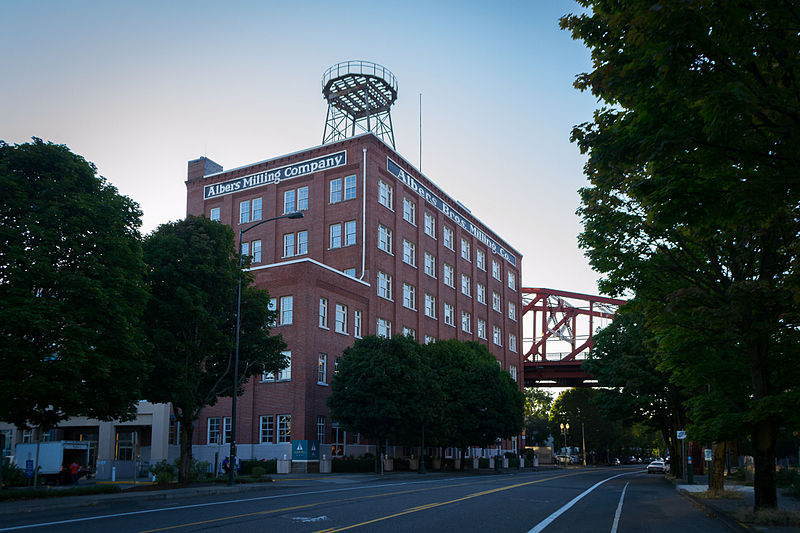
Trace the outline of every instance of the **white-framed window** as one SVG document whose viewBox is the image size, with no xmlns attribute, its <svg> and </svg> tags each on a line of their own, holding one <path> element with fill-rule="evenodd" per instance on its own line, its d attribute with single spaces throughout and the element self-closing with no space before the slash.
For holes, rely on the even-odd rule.
<svg viewBox="0 0 800 533">
<path fill-rule="evenodd" d="M 444 320 L 445 324 L 451 326 L 455 327 L 454 316 L 455 312 L 455 308 L 452 304 L 444 303 Z"/>
<path fill-rule="evenodd" d="M 272 443 L 274 436 L 274 419 L 272 415 L 260 415 L 259 420 L 260 430 L 259 443 L 264 444 Z"/>
<path fill-rule="evenodd" d="M 476 263 L 477 267 L 481 270 L 486 271 L 486 255 L 484 251 L 480 249 L 476 249 Z"/>
<path fill-rule="evenodd" d="M 329 249 L 340 248 L 342 245 L 342 227 L 341 223 L 337 223 L 329 226 Z"/>
<path fill-rule="evenodd" d="M 223 444 L 229 444 L 231 441 L 232 428 L 231 417 L 224 417 L 223 420 L 224 431 L 223 432 Z"/>
<path fill-rule="evenodd" d="M 435 217 L 431 213 L 425 212 L 424 215 L 424 232 L 429 236 L 436 239 L 436 224 Z"/>
<path fill-rule="evenodd" d="M 403 241 L 403 261 L 410 265 L 415 266 L 415 244 L 412 242 L 405 239 Z"/>
<path fill-rule="evenodd" d="M 425 335 L 424 342 L 424 344 L 430 344 L 434 342 L 436 342 L 436 338 L 432 336 L 428 335 Z"/>
<path fill-rule="evenodd" d="M 293 296 L 284 296 L 280 298 L 280 325 L 291 325 L 293 321 Z"/>
<path fill-rule="evenodd" d="M 357 190 L 356 179 L 357 179 L 356 175 L 352 175 L 344 177 L 344 200 L 356 199 Z"/>
<path fill-rule="evenodd" d="M 509 319 L 516 321 L 517 317 L 516 310 L 516 306 L 514 302 L 508 302 L 508 315 Z"/>
<path fill-rule="evenodd" d="M 296 189 L 284 191 L 284 214 L 300 211 L 308 210 L 309 194 L 309 186 L 304 186 Z"/>
<path fill-rule="evenodd" d="M 290 257 L 294 255 L 295 249 L 295 236 L 293 232 L 288 234 L 284 234 L 283 238 L 284 240 L 284 252 L 283 257 Z"/>
<path fill-rule="evenodd" d="M 508 279 L 507 278 L 508 283 L 508 287 L 511 289 L 516 291 L 516 276 L 514 272 L 509 272 L 507 273 Z"/>
<path fill-rule="evenodd" d="M 250 243 L 248 242 L 243 242 L 241 246 L 241 255 L 244 257 L 248 257 L 250 254 Z"/>
<path fill-rule="evenodd" d="M 476 286 L 476 293 L 478 302 L 485 305 L 486 303 L 486 286 L 477 281 Z"/>
<path fill-rule="evenodd" d="M 444 262 L 443 267 L 443 280 L 446 285 L 454 289 L 454 267 Z"/>
<path fill-rule="evenodd" d="M 325 443 L 326 427 L 326 416 L 318 415 L 316 419 L 317 421 L 317 439 L 320 444 Z"/>
<path fill-rule="evenodd" d="M 436 297 L 428 293 L 425 293 L 425 307 L 424 314 L 431 318 L 436 319 Z"/>
<path fill-rule="evenodd" d="M 391 321 L 383 318 L 378 317 L 376 323 L 376 332 L 377 336 L 385 337 L 387 338 L 391 337 Z"/>
<path fill-rule="evenodd" d="M 468 260 L 466 261 L 471 261 L 471 252 L 470 243 L 467 238 L 461 237 L 461 254 L 462 258 Z"/>
<path fill-rule="evenodd" d="M 392 298 L 392 276 L 389 274 L 382 271 L 378 271 L 377 276 L 377 293 L 380 297 L 391 300 Z"/>
<path fill-rule="evenodd" d="M 514 365 L 510 365 L 509 369 L 509 373 L 512 379 L 512 380 L 516 382 L 518 377 L 517 371 L 517 367 Z"/>
<path fill-rule="evenodd" d="M 330 181 L 329 188 L 329 200 L 331 204 L 341 202 L 342 200 L 342 178 L 335 178 Z"/>
<path fill-rule="evenodd" d="M 253 240 L 252 243 L 252 262 L 257 263 L 261 262 L 262 258 L 261 251 L 262 253 L 261 240 Z"/>
<path fill-rule="evenodd" d="M 254 198 L 251 203 L 252 209 L 252 213 L 251 220 L 256 221 L 261 220 L 262 216 L 262 198 Z"/>
<path fill-rule="evenodd" d="M 297 232 L 297 255 L 302 255 L 308 253 L 308 230 L 304 230 Z"/>
<path fill-rule="evenodd" d="M 486 321 L 480 318 L 478 320 L 477 334 L 479 338 L 486 340 L 487 338 L 486 325 Z"/>
<path fill-rule="evenodd" d="M 278 308 L 278 302 L 277 298 L 271 298 L 269 304 L 268 309 L 273 312 L 277 312 Z M 276 313 L 276 317 L 267 324 L 271 327 L 276 325 L 277 318 L 278 320 L 280 315 Z"/>
<path fill-rule="evenodd" d="M 221 209 L 220 207 L 210 208 L 209 219 L 212 221 L 219 221 L 221 217 Z"/>
<path fill-rule="evenodd" d="M 502 346 L 502 337 L 501 328 L 498 326 L 493 326 L 493 340 L 494 344 L 501 346 Z"/>
<path fill-rule="evenodd" d="M 416 226 L 416 206 L 414 202 L 405 196 L 403 199 L 403 219 L 412 224 Z"/>
<path fill-rule="evenodd" d="M 404 326 L 402 330 L 403 337 L 404 336 L 409 337 L 413 339 L 416 339 L 416 333 L 415 329 L 408 327 Z"/>
<path fill-rule="evenodd" d="M 416 288 L 412 285 L 407 283 L 403 283 L 403 305 L 410 309 L 416 310 Z"/>
<path fill-rule="evenodd" d="M 501 280 L 501 272 L 500 265 L 499 261 L 493 259 L 492 262 L 492 275 L 495 279 L 500 280 Z"/>
<path fill-rule="evenodd" d="M 471 277 L 463 273 L 461 275 L 461 293 L 467 296 L 471 296 Z"/>
<path fill-rule="evenodd" d="M 24 429 L 22 432 L 22 443 L 26 444 L 35 442 L 34 441 L 34 433 L 33 429 Z"/>
<path fill-rule="evenodd" d="M 501 298 L 499 293 L 493 291 L 492 296 L 492 307 L 494 311 L 501 312 Z"/>
<path fill-rule="evenodd" d="M 343 273 L 348 276 L 354 278 L 356 273 L 356 269 L 354 268 L 348 268 L 343 270 Z"/>
<path fill-rule="evenodd" d="M 354 313 L 354 335 L 357 339 L 362 337 L 362 311 L 356 310 Z"/>
<path fill-rule="evenodd" d="M 451 228 L 447 226 L 443 226 L 443 241 L 445 246 L 451 250 L 454 250 L 454 233 Z"/>
<path fill-rule="evenodd" d="M 297 211 L 303 211 L 308 210 L 309 200 L 309 189 L 308 185 L 297 189 Z"/>
<path fill-rule="evenodd" d="M 380 204 L 392 210 L 393 210 L 393 191 L 391 186 L 387 183 L 382 180 L 378 180 L 378 200 Z"/>
<path fill-rule="evenodd" d="M 426 251 L 424 254 L 424 262 L 425 260 L 424 268 L 425 274 L 426 274 L 436 279 L 436 259 L 434 255 Z"/>
<path fill-rule="evenodd" d="M 222 444 L 221 439 L 220 417 L 209 417 L 207 421 L 207 445 Z"/>
<path fill-rule="evenodd" d="M 336 303 L 335 320 L 335 331 L 343 334 L 347 334 L 347 306 L 343 304 Z"/>
<path fill-rule="evenodd" d="M 344 224 L 344 246 L 350 246 L 356 244 L 356 221 L 354 220 L 352 221 L 346 221 Z"/>
<path fill-rule="evenodd" d="M 240 213 L 239 224 L 250 223 L 250 200 L 240 201 Z"/>
<path fill-rule="evenodd" d="M 471 333 L 471 313 L 464 311 L 462 311 L 461 318 L 461 327 L 463 332 Z"/>
<path fill-rule="evenodd" d="M 329 329 L 328 324 L 328 299 L 324 297 L 320 297 L 319 304 L 319 327 L 325 329 Z"/>
<path fill-rule="evenodd" d="M 284 358 L 287 366 L 279 371 L 278 372 L 278 381 L 291 381 L 291 351 L 284 351 L 280 353 Z M 265 370 L 262 373 L 262 381 L 267 382 L 275 382 L 275 376 L 274 372 Z"/>
<path fill-rule="evenodd" d="M 392 255 L 392 230 L 385 226 L 378 224 L 378 248 Z"/>
<path fill-rule="evenodd" d="M 318 384 L 327 384 L 327 355 L 323 353 L 318 353 Z"/>
<path fill-rule="evenodd" d="M 509 350 L 512 352 L 516 353 L 517 351 L 517 338 L 515 334 L 509 334 Z"/>
<path fill-rule="evenodd" d="M 283 414 L 278 416 L 278 443 L 282 443 L 291 442 L 291 414 Z"/>
</svg>

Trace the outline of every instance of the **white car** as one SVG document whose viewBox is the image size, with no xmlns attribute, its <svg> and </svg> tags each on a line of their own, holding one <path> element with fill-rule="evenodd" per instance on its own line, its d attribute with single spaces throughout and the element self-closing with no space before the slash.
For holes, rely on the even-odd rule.
<svg viewBox="0 0 800 533">
<path fill-rule="evenodd" d="M 651 462 L 647 467 L 647 473 L 664 473 L 667 471 L 666 467 L 665 462 L 660 460 L 656 460 Z"/>
</svg>

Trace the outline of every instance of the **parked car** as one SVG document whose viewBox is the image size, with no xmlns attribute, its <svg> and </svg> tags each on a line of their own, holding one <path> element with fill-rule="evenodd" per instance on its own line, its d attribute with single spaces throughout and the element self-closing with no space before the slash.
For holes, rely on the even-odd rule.
<svg viewBox="0 0 800 533">
<path fill-rule="evenodd" d="M 609 466 L 620 466 L 621 464 L 620 459 L 618 458 L 612 458 L 608 463 Z"/>
<path fill-rule="evenodd" d="M 664 461 L 658 460 L 651 462 L 647 467 L 647 473 L 666 473 L 667 469 Z"/>
</svg>

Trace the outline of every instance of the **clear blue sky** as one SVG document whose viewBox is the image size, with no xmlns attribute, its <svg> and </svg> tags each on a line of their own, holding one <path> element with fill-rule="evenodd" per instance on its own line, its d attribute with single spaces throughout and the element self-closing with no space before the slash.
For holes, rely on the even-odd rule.
<svg viewBox="0 0 800 533">
<path fill-rule="evenodd" d="M 591 68 L 589 51 L 557 27 L 560 16 L 581 9 L 573 1 L 547 0 L 480 2 L 238 2 L 140 1 L 136 2 L 0 0 L 0 138 L 11 143 L 25 142 L 34 136 L 66 145 L 97 165 L 99 173 L 142 206 L 144 232 L 185 215 L 186 161 L 204 155 L 230 168 L 318 145 L 322 138 L 326 109 L 319 82 L 326 67 L 347 59 L 363 59 L 383 64 L 398 77 L 399 97 L 392 114 L 397 150 L 416 166 L 419 162 L 419 93 L 423 94 L 423 172 L 523 254 L 523 285 L 596 293 L 596 278 L 575 242 L 581 227 L 575 211 L 579 204 L 577 190 L 586 183 L 581 170 L 585 160 L 568 138 L 573 125 L 591 120 L 595 99 L 572 88 L 574 76 Z"/>
</svg>

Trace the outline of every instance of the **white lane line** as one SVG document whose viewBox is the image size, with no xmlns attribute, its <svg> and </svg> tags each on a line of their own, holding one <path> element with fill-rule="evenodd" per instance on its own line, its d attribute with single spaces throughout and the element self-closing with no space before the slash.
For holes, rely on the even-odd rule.
<svg viewBox="0 0 800 533">
<path fill-rule="evenodd" d="M 617 509 L 616 510 L 612 527 L 611 533 L 617 533 L 617 531 L 623 505 L 623 502 L 627 487 L 629 484 L 629 482 L 625 484 L 622 492 Z"/>
<path fill-rule="evenodd" d="M 551 523 L 562 514 L 568 510 L 584 497 L 590 493 L 599 486 L 608 481 L 624 475 L 636 474 L 640 472 L 627 472 L 629 473 L 624 473 L 613 476 L 600 481 L 574 498 L 569 502 L 553 513 L 544 520 L 528 531 L 528 533 L 539 533 L 542 531 Z"/>
</svg>

